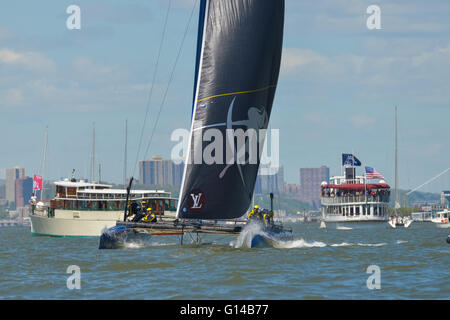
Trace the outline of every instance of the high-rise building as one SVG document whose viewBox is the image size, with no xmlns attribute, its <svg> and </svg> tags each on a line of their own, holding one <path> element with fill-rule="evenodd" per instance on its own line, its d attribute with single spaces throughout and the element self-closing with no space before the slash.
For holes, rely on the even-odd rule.
<svg viewBox="0 0 450 320">
<path fill-rule="evenodd" d="M 294 184 L 285 184 L 284 188 L 284 192 L 286 195 L 287 196 L 293 198 L 300 198 L 300 194 L 301 190 L 300 185 Z"/>
<path fill-rule="evenodd" d="M 277 194 L 284 192 L 284 170 L 283 166 L 273 168 L 275 167 L 264 167 L 260 168 L 255 185 L 254 192 L 256 194 L 274 193 Z M 263 175 L 261 169 L 264 169 Z"/>
<path fill-rule="evenodd" d="M 181 186 L 182 179 L 184 167 L 184 164 L 181 160 L 179 164 L 171 159 L 165 160 L 160 156 L 153 156 L 151 160 L 144 160 L 139 162 L 140 172 L 139 178 L 141 184 L 146 185 L 162 185 Z"/>
<path fill-rule="evenodd" d="M 6 186 L 4 185 L 0 185 L 0 199 L 6 199 Z"/>
<path fill-rule="evenodd" d="M 310 203 L 313 207 L 317 209 L 320 207 L 321 189 L 321 184 L 323 181 L 328 182 L 330 177 L 329 168 L 325 166 L 321 166 L 320 168 L 300 168 L 300 200 L 306 202 Z"/>
<path fill-rule="evenodd" d="M 6 170 L 5 179 L 6 177 L 5 184 L 5 192 L 6 200 L 11 203 L 11 202 L 15 202 L 16 198 L 16 186 L 15 181 L 18 179 L 24 178 L 25 176 L 25 170 L 24 168 L 20 168 L 16 166 L 15 168 L 7 168 Z"/>
<path fill-rule="evenodd" d="M 28 205 L 33 192 L 33 179 L 30 177 L 23 177 L 25 178 L 20 178 L 15 180 L 15 205 L 16 209 L 24 207 Z"/>
</svg>

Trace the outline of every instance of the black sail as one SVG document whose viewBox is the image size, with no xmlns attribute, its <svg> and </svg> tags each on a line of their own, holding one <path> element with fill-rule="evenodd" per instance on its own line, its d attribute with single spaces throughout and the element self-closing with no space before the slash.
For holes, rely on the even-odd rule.
<svg viewBox="0 0 450 320">
<path fill-rule="evenodd" d="M 205 219 L 229 219 L 241 217 L 249 207 L 252 197 L 259 166 L 263 143 L 257 146 L 256 158 L 250 155 L 250 146 L 255 145 L 250 140 L 251 134 L 245 137 L 244 153 L 242 158 L 242 145 L 231 134 L 240 128 L 243 133 L 257 132 L 261 129 L 267 129 L 279 73 L 282 47 L 284 18 L 284 0 L 203 0 L 200 7 L 199 40 L 197 59 L 195 91 L 190 138 L 177 215 L 180 218 Z M 213 137 L 205 135 L 211 129 L 215 129 Z M 206 155 L 213 155 L 214 162 L 209 159 Z M 218 133 L 222 134 L 223 139 L 217 138 Z"/>
</svg>

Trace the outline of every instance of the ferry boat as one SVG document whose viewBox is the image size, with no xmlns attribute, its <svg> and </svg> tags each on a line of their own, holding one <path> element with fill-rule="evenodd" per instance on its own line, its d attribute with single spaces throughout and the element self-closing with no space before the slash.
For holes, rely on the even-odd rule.
<svg viewBox="0 0 450 320">
<path fill-rule="evenodd" d="M 111 185 L 96 183 L 89 183 L 82 180 L 71 179 L 54 182 L 56 186 L 56 195 L 51 201 L 41 201 L 32 206 L 31 223 L 31 234 L 36 235 L 61 236 L 100 236 L 103 229 L 115 226 L 117 221 L 123 221 L 127 190 L 123 189 L 112 189 Z M 151 204 L 153 210 L 157 215 L 162 216 L 166 219 L 175 219 L 177 199 L 171 197 L 171 193 L 160 190 L 131 190 L 129 201 L 140 202 L 144 200 Z"/>
<path fill-rule="evenodd" d="M 388 220 L 389 212 L 390 186 L 383 180 L 379 180 L 376 184 L 371 178 L 369 183 L 365 176 L 356 176 L 355 167 L 345 167 L 345 175 L 331 177 L 329 182 L 322 182 L 321 191 L 322 219 L 326 222 L 360 222 L 364 221 L 381 222 L 385 222 Z"/>
</svg>

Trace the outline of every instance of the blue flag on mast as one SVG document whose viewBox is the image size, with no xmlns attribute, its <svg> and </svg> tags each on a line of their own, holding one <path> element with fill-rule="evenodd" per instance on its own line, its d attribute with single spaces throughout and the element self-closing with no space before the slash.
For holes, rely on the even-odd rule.
<svg viewBox="0 0 450 320">
<path fill-rule="evenodd" d="M 352 154 L 342 154 L 342 165 L 345 166 L 361 166 L 361 161 L 358 159 Z"/>
</svg>

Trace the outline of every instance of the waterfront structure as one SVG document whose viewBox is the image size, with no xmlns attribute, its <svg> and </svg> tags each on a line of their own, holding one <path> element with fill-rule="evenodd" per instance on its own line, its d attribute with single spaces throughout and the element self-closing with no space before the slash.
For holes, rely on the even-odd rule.
<svg viewBox="0 0 450 320">
<path fill-rule="evenodd" d="M 147 185 L 175 186 L 181 186 L 182 178 L 184 167 L 184 163 L 180 160 L 181 161 L 176 161 L 169 159 L 164 160 L 161 156 L 153 156 L 151 160 L 143 160 L 139 162 L 139 180 L 140 184 Z"/>
<path fill-rule="evenodd" d="M 321 202 L 321 185 L 324 181 L 328 182 L 330 177 L 329 168 L 324 165 L 318 168 L 300 168 L 300 200 L 308 203 L 314 208 L 319 209 Z"/>
</svg>

